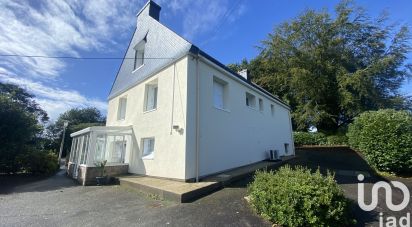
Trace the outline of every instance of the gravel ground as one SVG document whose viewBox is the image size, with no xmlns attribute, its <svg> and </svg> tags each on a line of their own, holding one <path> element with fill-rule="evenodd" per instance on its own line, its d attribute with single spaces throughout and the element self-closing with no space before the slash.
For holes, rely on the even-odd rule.
<svg viewBox="0 0 412 227">
<path fill-rule="evenodd" d="M 250 176 L 227 187 L 191 203 L 181 204 L 168 201 L 158 201 L 132 190 L 117 186 L 106 186 L 102 187 L 94 186 L 82 187 L 64 175 L 64 170 L 49 178 L 19 177 L 8 177 L 0 176 L 0 226 L 120 226 L 272 226 L 254 213 L 244 199 L 246 192 L 246 186 L 252 178 Z M 352 171 L 370 172 L 372 176 L 365 179 L 365 191 L 370 192 L 373 183 L 384 179 L 377 177 L 373 177 L 373 172 L 357 153 L 343 149 L 337 152 L 333 152 L 323 149 L 306 149 L 297 151 L 297 158 L 291 161 L 290 165 L 303 165 L 315 169 L 319 167 L 323 173 L 328 169 L 337 172 L 344 172 L 344 175 L 336 174 L 336 179 L 343 189 L 346 196 L 354 201 L 354 211 L 359 226 L 379 226 L 379 212 L 383 212 L 384 217 L 391 215 L 399 218 L 412 211 L 411 204 L 403 211 L 393 212 L 386 208 L 383 191 L 381 190 L 378 208 L 371 212 L 365 212 L 359 209 L 356 203 L 357 195 L 357 177 L 346 173 Z M 394 190 L 394 203 L 399 203 L 403 198 L 400 191 Z M 411 190 L 412 186 L 412 179 L 406 179 L 392 178 L 404 182 Z M 366 197 L 367 203 L 370 197 L 367 193 Z"/>
</svg>

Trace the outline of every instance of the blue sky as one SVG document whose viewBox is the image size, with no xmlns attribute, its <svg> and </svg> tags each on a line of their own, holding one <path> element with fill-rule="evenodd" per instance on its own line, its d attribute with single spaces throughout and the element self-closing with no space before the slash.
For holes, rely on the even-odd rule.
<svg viewBox="0 0 412 227">
<path fill-rule="evenodd" d="M 101 0 L 79 1 L 75 0 L 57 1 L 48 0 L 18 1 L 0 0 L 0 54 L 91 57 L 123 57 L 135 26 L 135 15 L 144 4 L 146 0 Z M 327 10 L 333 12 L 333 8 L 339 1 L 324 0 L 312 1 L 308 0 L 294 1 L 280 0 L 276 1 L 270 0 L 250 1 L 244 0 L 159 0 L 155 2 L 162 6 L 160 21 L 225 64 L 239 61 L 244 58 L 251 59 L 259 52 L 255 47 L 280 23 L 293 19 L 306 9 Z M 52 119 L 56 119 L 59 114 L 70 108 L 76 107 L 97 106 L 105 115 L 107 106 L 106 98 L 122 60 L 80 60 L 58 59 L 38 59 L 0 56 L 0 80 L 21 85 L 34 94 L 39 104 L 48 112 Z M 372 17 L 378 16 L 384 9 L 390 13 L 390 22 L 412 25 L 412 1 L 405 0 L 389 1 L 355 1 L 357 5 L 365 8 Z M 401 90 L 406 94 L 412 94 L 412 81 L 408 81 Z M 412 62 L 412 53 L 407 61 Z"/>
</svg>

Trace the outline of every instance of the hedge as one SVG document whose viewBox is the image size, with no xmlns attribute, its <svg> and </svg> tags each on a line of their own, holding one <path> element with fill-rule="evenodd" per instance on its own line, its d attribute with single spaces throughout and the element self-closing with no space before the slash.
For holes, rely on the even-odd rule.
<svg viewBox="0 0 412 227">
<path fill-rule="evenodd" d="M 55 173 L 58 169 L 59 168 L 57 155 L 50 151 L 41 151 L 33 150 L 35 151 L 30 151 L 23 154 L 18 157 L 18 161 L 23 168 L 23 170 L 27 173 L 29 173 L 37 175 L 49 175 Z"/>
<path fill-rule="evenodd" d="M 390 109 L 385 109 L 383 110 L 366 112 L 357 117 L 351 125 L 350 123 L 347 135 L 349 139 L 349 143 L 351 147 L 358 150 L 363 153 L 368 163 L 378 170 L 398 174 L 412 174 L 412 113 L 405 111 L 398 111 Z"/>
<path fill-rule="evenodd" d="M 324 145 L 327 143 L 327 139 L 325 135 L 323 133 L 301 132 L 294 132 L 294 141 L 296 145 Z"/>
<path fill-rule="evenodd" d="M 299 146 L 304 145 L 347 145 L 348 138 L 344 135 L 332 135 L 326 136 L 325 134 L 317 132 L 294 132 L 294 139 L 295 145 Z"/>
<path fill-rule="evenodd" d="M 248 187 L 248 192 L 251 204 L 258 213 L 270 221 L 278 225 L 285 226 L 350 226 L 355 222 L 351 217 L 350 208 L 351 202 L 344 197 L 343 193 L 335 181 L 332 174 L 328 173 L 327 176 L 321 176 L 319 170 L 312 174 L 310 170 L 303 167 L 297 167 L 294 169 L 288 166 L 283 166 L 276 172 L 257 171 L 253 181 Z"/>
</svg>

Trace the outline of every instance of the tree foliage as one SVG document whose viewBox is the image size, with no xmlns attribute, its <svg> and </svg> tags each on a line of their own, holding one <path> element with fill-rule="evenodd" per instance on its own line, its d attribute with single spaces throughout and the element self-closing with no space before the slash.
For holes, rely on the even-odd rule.
<svg viewBox="0 0 412 227">
<path fill-rule="evenodd" d="M 63 150 L 63 156 L 68 153 L 70 149 L 72 140 L 70 134 L 88 127 L 95 126 L 100 126 L 105 124 L 105 118 L 97 108 L 91 107 L 86 108 L 74 108 L 67 111 L 61 114 L 54 124 L 49 125 L 47 129 L 47 135 L 49 142 L 46 147 L 47 149 L 56 150 L 56 151 L 60 148 L 60 144 L 63 134 L 63 125 L 64 121 L 68 121 L 70 126 L 66 129 L 65 140 Z"/>
<path fill-rule="evenodd" d="M 383 108 L 405 109 L 410 108 L 410 97 L 403 96 L 398 90 L 407 77 L 411 76 L 412 65 L 407 63 L 407 55 L 410 51 L 410 34 L 406 26 L 389 25 L 388 17 L 384 14 L 377 18 L 370 18 L 363 9 L 358 8 L 350 2 L 345 1 L 337 5 L 335 9 L 336 17 L 325 11 L 319 12 L 309 9 L 293 20 L 277 26 L 267 39 L 262 41 L 260 48 L 260 54 L 247 65 L 253 77 L 253 81 L 284 100 L 291 105 L 294 128 L 300 130 L 306 130 L 311 126 L 317 127 L 320 131 L 333 132 L 342 126 L 346 127 L 356 116 L 365 111 Z"/>
<path fill-rule="evenodd" d="M 36 141 L 43 129 L 42 125 L 39 123 L 46 121 L 48 118 L 46 112 L 39 107 L 37 103 L 33 100 L 33 96 L 28 93 L 23 89 L 15 85 L 0 83 L 0 166 L 0 172 L 7 173 L 13 173 L 19 171 L 21 167 L 17 157 L 28 151 L 37 148 L 37 144 Z"/>
<path fill-rule="evenodd" d="M 24 89 L 16 85 L 12 84 L 8 84 L 0 83 L 0 94 L 10 99 L 14 104 L 19 106 L 21 107 L 26 111 L 35 115 L 40 121 L 44 123 L 48 121 L 49 119 L 47 112 L 40 108 L 39 104 L 33 99 L 34 95 L 30 94 Z"/>
</svg>

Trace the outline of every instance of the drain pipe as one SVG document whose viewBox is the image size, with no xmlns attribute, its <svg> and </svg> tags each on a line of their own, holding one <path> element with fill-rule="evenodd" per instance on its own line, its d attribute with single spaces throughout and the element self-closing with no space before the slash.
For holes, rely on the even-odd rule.
<svg viewBox="0 0 412 227">
<path fill-rule="evenodd" d="M 196 182 L 199 182 L 199 141 L 200 143 L 199 134 L 200 134 L 199 130 L 200 120 L 199 116 L 200 112 L 200 98 L 199 85 L 200 81 L 199 74 L 199 56 L 197 53 L 196 60 Z"/>
<path fill-rule="evenodd" d="M 175 91 L 175 86 L 176 70 L 176 63 L 174 63 L 174 67 L 173 71 L 174 69 L 173 76 L 173 81 L 172 98 L 172 111 L 171 116 L 170 131 L 170 135 L 172 135 L 174 119 L 174 107 Z"/>
</svg>

